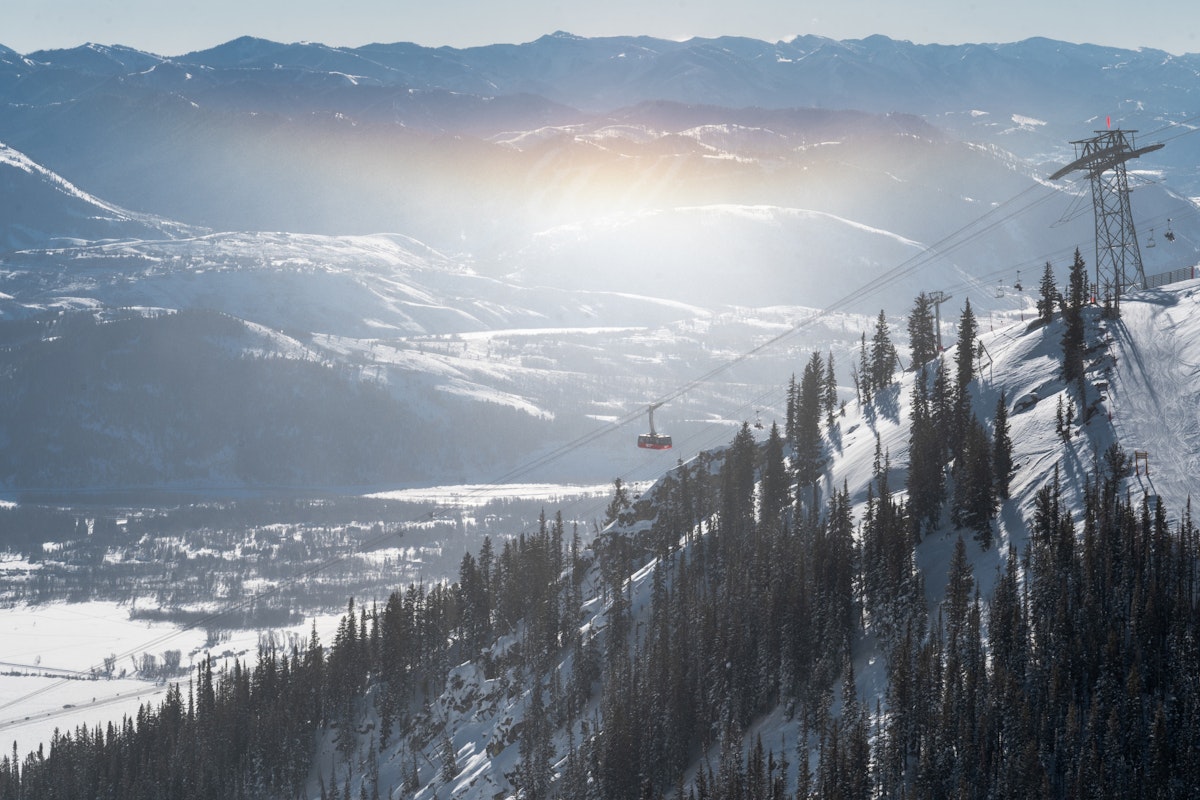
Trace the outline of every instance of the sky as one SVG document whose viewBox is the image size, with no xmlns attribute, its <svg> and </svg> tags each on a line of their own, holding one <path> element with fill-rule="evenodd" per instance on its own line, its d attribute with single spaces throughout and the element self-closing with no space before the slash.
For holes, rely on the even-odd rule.
<svg viewBox="0 0 1200 800">
<path fill-rule="evenodd" d="M 374 42 L 414 42 L 422 45 L 464 47 L 501 42 L 520 43 L 560 30 L 586 37 L 641 34 L 672 39 L 736 34 L 773 42 L 806 33 L 851 40 L 877 34 L 918 43 L 952 44 L 1017 41 L 1035 36 L 1125 48 L 1152 47 L 1176 54 L 1200 52 L 1200 18 L 1175 0 L 1145 0 L 1135 5 L 1114 0 L 1006 0 L 919 0 L 907 3 L 896 0 L 628 0 L 507 0 L 355 0 L 349 4 L 322 0 L 6 0 L 0 8 L 0 43 L 20 53 L 74 47 L 87 42 L 124 45 L 166 56 L 205 49 L 246 34 L 282 42 L 311 41 L 336 46 L 357 46 Z"/>
</svg>

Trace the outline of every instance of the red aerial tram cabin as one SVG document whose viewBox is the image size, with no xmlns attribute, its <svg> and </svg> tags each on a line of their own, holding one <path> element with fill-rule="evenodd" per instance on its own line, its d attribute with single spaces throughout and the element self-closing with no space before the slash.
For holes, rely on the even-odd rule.
<svg viewBox="0 0 1200 800">
<path fill-rule="evenodd" d="M 656 404 L 651 404 L 648 408 L 649 424 L 650 432 L 638 435 L 637 445 L 639 448 L 655 450 L 667 450 L 672 448 L 672 440 L 670 435 L 657 433 L 655 429 L 653 415 L 655 409 L 663 404 L 661 402 Z"/>
</svg>

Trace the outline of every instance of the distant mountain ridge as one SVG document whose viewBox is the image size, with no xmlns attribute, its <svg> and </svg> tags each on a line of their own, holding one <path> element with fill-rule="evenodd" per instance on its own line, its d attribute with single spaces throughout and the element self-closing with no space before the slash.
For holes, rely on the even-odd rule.
<svg viewBox="0 0 1200 800">
<path fill-rule="evenodd" d="M 1086 92 L 1096 94 L 1096 83 L 1132 88 L 1185 90 L 1200 67 L 1200 53 L 1175 56 L 1155 49 L 1131 50 L 1034 38 L 1018 42 L 991 44 L 921 45 L 877 35 L 857 40 L 836 40 L 812 34 L 774 43 L 742 37 L 692 38 L 681 42 L 645 36 L 581 37 L 559 32 L 523 44 L 494 44 L 469 48 L 429 47 L 403 42 L 348 48 L 310 42 L 284 43 L 244 36 L 205 50 L 167 57 L 116 45 L 85 44 L 72 49 L 35 51 L 16 64 L 8 57 L 6 72 L 31 74 L 50 69 L 132 79 L 164 63 L 207 69 L 214 80 L 223 71 L 257 71 L 343 74 L 358 84 L 402 85 L 415 89 L 440 89 L 489 96 L 533 93 L 589 111 L 601 111 L 650 99 L 773 107 L 825 106 L 894 111 L 896 99 L 922 98 L 930 108 L 903 108 L 925 114 L 941 103 L 993 93 L 999 88 L 1013 95 L 1023 85 L 1043 86 L 1045 92 L 1079 88 L 1080 79 L 1087 78 Z M 1009 76 L 998 88 L 993 81 L 1002 72 Z M 1054 71 L 1057 87 L 1046 80 L 1047 69 Z"/>
<path fill-rule="evenodd" d="M 665 111 L 679 121 L 681 109 L 720 109 L 725 121 L 767 127 L 787 123 L 780 116 L 855 113 L 865 128 L 921 120 L 926 136 L 943 135 L 998 147 L 1048 172 L 1073 158 L 1070 144 L 1111 120 L 1113 125 L 1173 141 L 1143 167 L 1181 196 L 1200 196 L 1200 137 L 1178 137 L 1200 94 L 1200 55 L 1079 45 L 1038 38 L 1003 44 L 918 45 L 881 36 L 841 41 L 810 35 L 773 43 L 737 37 L 673 41 L 642 36 L 584 38 L 560 32 L 521 44 L 498 44 L 461 49 L 397 43 L 348 48 L 305 42 L 286 44 L 246 36 L 202 51 L 167 57 L 119 46 L 94 44 L 24 54 L 0 49 L 0 139 L 90 191 L 122 205 L 218 229 L 283 229 L 338 234 L 398 230 L 428 239 L 434 235 L 417 226 L 348 228 L 355 215 L 337 216 L 363 189 L 343 198 L 336 183 L 361 175 L 419 186 L 445 162 L 482 179 L 527 168 L 482 143 L 514 141 L 514 133 L 609 124 L 612 120 L 654 126 Z M 372 199 L 381 219 L 415 216 L 412 200 Z M 437 176 L 423 194 L 436 204 L 439 185 L 452 188 L 451 202 L 468 194 Z M 849 117 L 834 117 L 837 139 L 854 129 Z M 303 171 L 273 164 L 273 160 L 303 158 Z"/>
<path fill-rule="evenodd" d="M 652 99 L 732 106 L 852 108 L 875 112 L 898 111 L 934 115 L 1004 104 L 1025 105 L 1029 114 L 1085 110 L 1079 124 L 1105 113 L 1122 115 L 1180 112 L 1194 105 L 1200 54 L 1173 55 L 1154 49 L 1131 50 L 1035 38 L 999 44 L 921 45 L 877 35 L 857 40 L 836 40 L 812 34 L 774 43 L 742 37 L 695 38 L 677 42 L 647 36 L 581 37 L 559 32 L 523 44 L 495 44 L 471 48 L 427 47 L 403 42 L 348 48 L 305 42 L 286 44 L 245 36 L 206 50 L 166 57 L 118 46 L 87 44 L 72 49 L 40 51 L 4 60 L 0 79 L 20 93 L 22 82 L 47 71 L 72 72 L 82 76 L 119 78 L 131 85 L 161 86 L 173 82 L 173 89 L 246 81 L 317 84 L 324 76 L 339 75 L 348 87 L 403 87 L 417 91 L 446 91 L 489 97 L 531 94 L 594 114 Z M 157 68 L 168 65 L 184 67 L 167 79 Z"/>
<path fill-rule="evenodd" d="M 1171 138 L 1171 145 L 1138 162 L 1134 206 L 1141 235 L 1172 220 L 1175 244 L 1144 251 L 1147 274 L 1179 268 L 1200 240 L 1196 138 L 1177 134 L 1196 90 L 1194 58 L 1032 40 L 1012 45 L 919 46 L 878 37 L 848 43 L 810 37 L 774 44 L 736 38 L 671 42 L 644 37 L 582 38 L 560 33 L 525 44 L 458 49 L 380 44 L 351 49 L 244 38 L 172 59 L 124 47 L 95 44 L 23 55 L 0 50 L 0 265 L 0 314 L 23 339 L 15 355 L 40 354 L 63 314 L 108 324 L 114 312 L 130 335 L 162 336 L 169 312 L 219 312 L 242 320 L 241 355 L 207 350 L 204 327 L 181 327 L 179 356 L 205 358 L 249 389 L 304 380 L 344 405 L 376 403 L 380 382 L 397 398 L 422 397 L 420 411 L 456 455 L 437 466 L 445 480 L 475 478 L 520 453 L 553 447 L 762 342 L 755 328 L 793 327 L 799 306 L 846 312 L 794 347 L 836 351 L 844 372 L 868 314 L 904 314 L 919 291 L 943 290 L 983 311 L 1020 313 L 1045 262 L 1059 269 L 1094 237 L 1084 182 L 1044 180 L 1109 104 L 1116 124 Z M 228 459 L 241 446 L 226 426 L 203 464 L 190 464 L 168 435 L 174 424 L 165 413 L 127 419 L 124 398 L 148 384 L 165 397 L 221 398 L 192 389 L 166 359 L 163 375 L 146 377 L 125 362 L 111 380 L 59 385 L 45 372 L 21 370 L 0 429 L 57 431 L 105 385 L 111 396 L 90 422 L 116 435 L 54 461 L 0 463 L 0 480 L 11 486 L 108 486 L 195 481 L 211 485 L 355 483 L 413 478 L 393 463 L 286 474 Z M 739 370 L 723 385 L 669 422 L 681 443 L 747 415 L 743 405 L 778 378 Z M 490 420 L 512 414 L 529 428 L 519 447 L 480 453 L 479 442 L 493 440 L 457 422 L 481 407 Z M 260 359 L 264 329 L 299 343 L 304 359 Z M 602 458 L 581 457 L 572 474 L 604 481 L 607 458 L 623 449 L 617 444 Z M 274 418 L 330 428 L 313 406 Z M 53 350 L 89 354 L 91 326 Z M 338 431 L 367 453 L 372 431 L 344 424 Z M 196 416 L 186 438 L 188 447 L 205 441 L 209 417 Z"/>
</svg>

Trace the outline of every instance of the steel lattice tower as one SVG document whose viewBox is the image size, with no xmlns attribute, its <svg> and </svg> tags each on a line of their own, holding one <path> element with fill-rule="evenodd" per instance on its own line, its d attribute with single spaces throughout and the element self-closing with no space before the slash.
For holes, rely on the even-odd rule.
<svg viewBox="0 0 1200 800">
<path fill-rule="evenodd" d="M 1097 290 L 1119 307 L 1120 296 L 1129 290 L 1144 287 L 1145 277 L 1130 205 L 1130 193 L 1125 162 L 1163 147 L 1162 142 L 1136 149 L 1132 130 L 1111 129 L 1097 132 L 1095 137 L 1071 142 L 1075 148 L 1076 160 L 1049 176 L 1051 180 L 1056 180 L 1076 170 L 1086 171 L 1090 178 L 1095 220 L 1095 269 Z"/>
</svg>

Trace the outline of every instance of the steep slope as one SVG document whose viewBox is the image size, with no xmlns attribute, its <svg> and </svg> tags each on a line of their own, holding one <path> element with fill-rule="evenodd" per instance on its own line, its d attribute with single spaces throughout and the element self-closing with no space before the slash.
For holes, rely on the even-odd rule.
<svg viewBox="0 0 1200 800">
<path fill-rule="evenodd" d="M 512 634 L 448 673 L 444 690 L 411 717 L 411 728 L 394 747 L 377 749 L 372 742 L 382 720 L 371 711 L 351 739 L 329 736 L 316 761 L 332 765 L 335 784 L 402 787 L 418 797 L 486 797 L 533 790 L 572 796 L 589 774 L 609 788 L 629 779 L 602 771 L 633 740 L 611 741 L 611 729 L 631 730 L 612 694 L 642 696 L 639 689 L 620 688 L 622 680 L 673 683 L 676 668 L 687 671 L 695 644 L 675 638 L 665 662 L 654 662 L 666 604 L 689 595 L 684 561 L 692 571 L 726 563 L 713 553 L 728 532 L 730 507 L 711 495 L 704 522 L 679 539 L 662 540 L 664 522 L 685 511 L 677 505 L 680 482 L 693 481 L 694 492 L 728 493 L 730 460 L 739 458 L 736 443 L 671 472 L 592 543 L 583 561 L 567 567 L 562 580 L 585 597 L 575 618 L 582 641 L 538 667 L 533 665 L 540 622 L 528 615 Z M 1110 444 L 1128 447 L 1139 430 L 1121 421 L 1149 403 L 1157 410 L 1156 425 L 1183 433 L 1157 460 L 1151 488 L 1144 475 L 1129 475 L 1115 492 L 1187 487 L 1195 454 L 1196 395 L 1190 348 L 1200 330 L 1194 308 L 1200 284 L 1193 282 L 1126 298 L 1121 320 L 1103 319 L 1098 308 L 1085 309 L 1087 351 L 1082 406 L 1065 434 L 1056 430 L 1061 407 L 1081 399 L 1060 377 L 1062 320 L 1044 326 L 1017 321 L 985 334 L 970 398 L 978 416 L 987 417 L 1002 393 L 1012 407 L 1013 490 L 995 518 L 995 544 L 985 549 L 963 531 L 965 561 L 953 567 L 958 534 L 946 518 L 916 546 L 915 560 L 928 595 L 920 605 L 936 635 L 959 618 L 947 585 L 962 580 L 962 567 L 987 601 L 1007 568 L 1006 554 L 1045 547 L 1027 537 L 1056 473 L 1062 514 L 1081 519 L 1084 498 Z M 691 765 L 674 784 L 696 789 L 700 780 L 728 787 L 732 772 L 749 777 L 764 745 L 771 747 L 773 766 L 758 765 L 767 782 L 792 793 L 800 779 L 795 758 L 808 761 L 809 781 L 830 782 L 829 748 L 829 727 L 813 731 L 812 698 L 786 697 L 777 707 L 766 706 L 745 729 L 724 722 L 702 738 L 710 745 L 687 756 Z M 852 402 L 826 441 L 829 463 L 823 482 L 830 497 L 846 486 L 858 538 L 880 505 L 868 510 L 868 488 L 880 479 L 872 462 L 884 455 L 889 486 L 904 487 L 914 374 L 909 372 L 863 408 Z M 892 710 L 897 700 L 888 681 L 896 653 L 885 650 L 881 620 L 869 618 L 851 646 L 852 665 L 836 663 L 825 690 L 826 723 L 853 741 L 859 713 Z M 743 691 L 736 676 L 742 665 L 730 662 L 730 674 L 704 674 L 696 684 L 702 693 L 687 700 L 698 710 Z M 697 732 L 667 729 L 662 741 L 641 743 L 675 759 L 672 741 Z M 650 690 L 638 710 L 658 715 L 673 702 Z M 879 740 L 900 735 L 883 716 L 870 723 Z M 579 685 L 580 669 L 599 669 L 594 658 L 606 663 L 590 689 Z M 633 664 L 612 659 L 615 635 L 628 643 Z M 671 676 L 636 672 L 645 664 L 670 664 Z M 705 609 L 698 616 L 719 626 L 725 609 Z M 733 576 L 718 573 L 702 579 L 714 591 Z M 610 569 L 623 562 L 635 567 L 615 584 Z M 1181 499 L 1166 498 L 1177 522 Z M 606 731 L 603 744 L 588 750 L 598 731 Z M 537 547 L 537 535 L 528 533 L 521 546 Z M 761 787 L 749 796 L 774 797 Z M 1062 779 L 1050 769 L 1047 780 Z"/>
<path fill-rule="evenodd" d="M 1196 321 L 1200 313 L 1200 283 L 1192 281 L 1142 293 L 1123 305 L 1121 319 L 1109 328 L 1109 350 L 1115 363 L 1105 372 L 1113 411 L 1113 426 L 1119 441 L 1127 450 L 1147 452 L 1146 469 L 1131 480 L 1135 489 L 1161 498 L 1177 515 L 1198 490 L 1197 477 L 1200 472 L 1200 334 Z"/>
<path fill-rule="evenodd" d="M 162 238 L 183 234 L 187 229 L 183 225 L 149 215 L 128 211 L 94 197 L 7 145 L 0 143 L 0 228 L 0 251 L 49 246 L 55 244 L 111 239 Z"/>
</svg>

